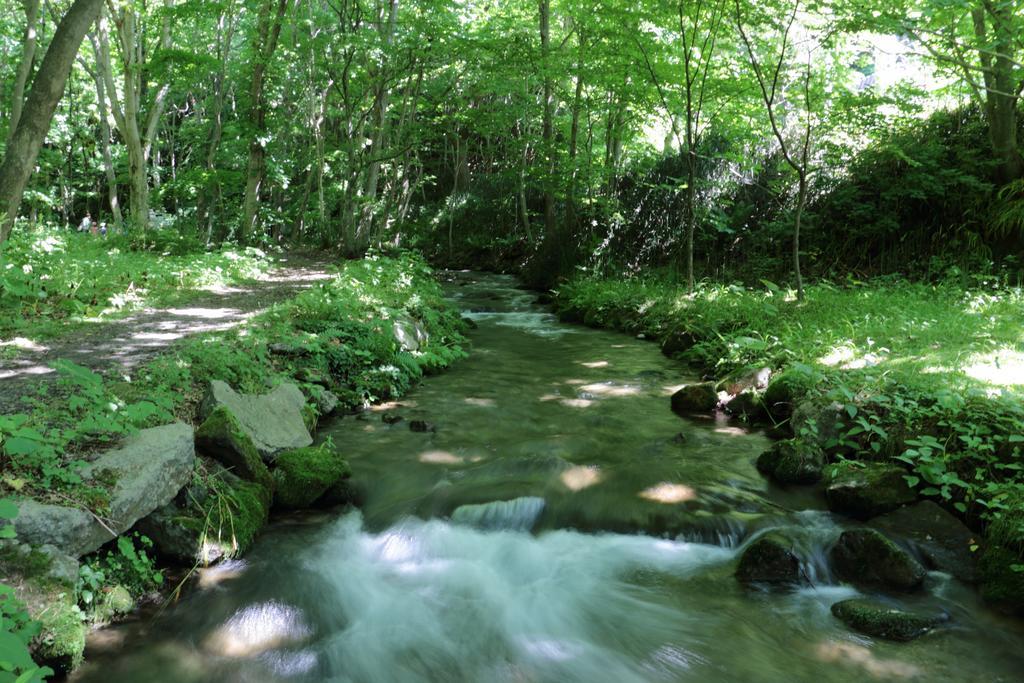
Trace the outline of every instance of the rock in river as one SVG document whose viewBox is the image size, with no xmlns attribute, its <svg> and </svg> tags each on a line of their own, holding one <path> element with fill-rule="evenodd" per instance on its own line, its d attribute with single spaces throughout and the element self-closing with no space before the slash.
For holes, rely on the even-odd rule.
<svg viewBox="0 0 1024 683">
<path fill-rule="evenodd" d="M 925 500 L 872 519 L 871 524 L 891 537 L 904 540 L 910 544 L 930 568 L 949 573 L 959 579 L 970 582 L 977 581 L 976 553 L 970 549 L 977 544 L 977 536 L 960 521 L 933 501 Z"/>
<path fill-rule="evenodd" d="M 27 500 L 18 502 L 19 512 L 15 525 L 19 540 L 34 545 L 51 544 L 74 558 L 91 552 L 130 528 L 140 519 L 159 507 L 167 504 L 190 479 L 196 461 L 192 427 L 181 422 L 143 430 L 125 440 L 119 447 L 103 453 L 82 470 L 83 479 L 114 481 L 110 499 L 110 511 L 103 524 L 85 510 Z"/>
<path fill-rule="evenodd" d="M 912 640 L 928 632 L 943 620 L 935 617 L 928 617 L 888 606 L 874 601 L 859 599 L 850 599 L 832 605 L 831 610 L 832 614 L 852 629 L 873 637 L 904 642 Z"/>
<path fill-rule="evenodd" d="M 813 484 L 820 480 L 825 459 L 824 454 L 816 445 L 795 439 L 777 442 L 759 456 L 756 465 L 758 470 L 781 484 Z"/>
<path fill-rule="evenodd" d="M 925 568 L 908 553 L 874 529 L 854 529 L 843 532 L 830 552 L 830 559 L 836 575 L 841 579 L 855 584 L 906 591 L 913 590 L 921 585 L 926 573 Z"/>
<path fill-rule="evenodd" d="M 281 451 L 310 446 L 313 440 L 303 420 L 303 409 L 306 403 L 304 395 L 296 385 L 287 383 L 281 384 L 268 393 L 261 395 L 239 394 L 223 381 L 213 380 L 201 407 L 200 416 L 204 421 L 220 406 L 227 407 L 237 420 L 243 432 L 250 438 L 263 459 L 270 462 Z"/>
<path fill-rule="evenodd" d="M 907 483 L 905 479 L 906 471 L 898 466 L 879 463 L 868 463 L 842 462 L 828 468 L 826 473 L 828 477 L 826 496 L 829 506 L 832 511 L 860 519 L 868 519 L 893 510 L 916 501 L 917 494 Z"/>
<path fill-rule="evenodd" d="M 719 397 L 713 382 L 704 382 L 685 386 L 671 396 L 671 407 L 674 412 L 684 415 L 696 413 L 705 413 L 713 411 L 719 403 Z"/>
<path fill-rule="evenodd" d="M 800 579 L 800 562 L 793 550 L 789 539 L 777 532 L 768 532 L 752 542 L 743 552 L 736 571 L 736 578 L 745 583 L 797 583 Z"/>
</svg>

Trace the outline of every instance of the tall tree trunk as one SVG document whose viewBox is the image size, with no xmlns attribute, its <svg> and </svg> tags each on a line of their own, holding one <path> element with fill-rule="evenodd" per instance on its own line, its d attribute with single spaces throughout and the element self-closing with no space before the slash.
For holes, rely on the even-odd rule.
<svg viewBox="0 0 1024 683">
<path fill-rule="evenodd" d="M 260 8 L 250 85 L 250 122 L 251 128 L 246 187 L 244 198 L 240 239 L 244 242 L 255 240 L 258 232 L 258 203 L 265 172 L 266 103 L 264 94 L 266 70 L 277 46 L 283 20 L 288 4 L 288 0 L 277 0 L 276 12 L 271 16 L 274 0 L 264 0 Z"/>
<path fill-rule="evenodd" d="M 1024 177 L 1024 159 L 1021 155 L 1018 143 L 1018 106 L 1021 89 L 1024 85 L 1015 80 L 1016 61 L 1013 56 L 1016 51 L 1015 42 L 1019 37 L 1014 35 L 1013 30 L 1015 23 L 1011 14 L 1013 9 L 1005 3 L 984 2 L 972 11 L 975 34 L 979 42 L 978 56 L 981 63 L 984 87 L 984 107 L 989 129 L 990 142 L 999 164 L 998 175 L 1001 182 L 1006 183 Z"/>
<path fill-rule="evenodd" d="M 0 244 L 8 238 L 19 210 L 23 192 L 51 123 L 52 117 L 63 93 L 65 84 L 84 36 L 98 15 L 103 0 L 75 0 L 57 28 L 26 98 L 18 125 L 10 139 L 0 169 Z"/>
<path fill-rule="evenodd" d="M 123 231 L 123 217 L 120 204 L 117 181 L 114 169 L 111 148 L 111 130 L 109 120 L 110 116 L 102 65 L 100 61 L 100 48 L 95 33 L 90 33 L 88 37 L 93 49 L 94 57 L 96 61 L 93 67 L 89 66 L 83 58 L 79 58 L 79 62 L 87 72 L 93 78 L 96 90 L 98 114 L 100 121 L 100 143 L 105 179 L 107 184 L 108 200 L 115 229 L 119 233 Z"/>
<path fill-rule="evenodd" d="M 39 8 L 40 0 L 23 0 L 26 19 L 22 56 L 16 73 L 13 92 L 11 100 L 10 119 L 7 141 L 9 145 L 18 124 L 24 103 L 24 95 L 34 62 L 37 37 Z"/>
<path fill-rule="evenodd" d="M 545 229 L 545 239 L 559 238 L 557 246 L 560 262 L 562 258 L 562 239 L 555 235 L 555 203 L 551 185 L 554 180 L 553 129 L 553 84 L 550 72 L 551 67 L 549 63 L 550 51 L 550 0 L 539 0 L 541 51 L 541 61 L 543 72 L 543 150 L 546 162 L 547 176 L 544 181 L 543 206 Z"/>
</svg>

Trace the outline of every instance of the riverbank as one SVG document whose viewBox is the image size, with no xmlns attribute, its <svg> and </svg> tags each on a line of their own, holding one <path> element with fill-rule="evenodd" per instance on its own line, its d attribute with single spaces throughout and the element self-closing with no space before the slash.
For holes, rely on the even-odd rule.
<svg viewBox="0 0 1024 683">
<path fill-rule="evenodd" d="M 1001 609 L 1024 611 L 1024 409 L 1020 393 L 1024 383 L 1024 350 L 1020 334 L 1024 296 L 1019 289 L 990 288 L 973 290 L 909 284 L 855 284 L 842 288 L 825 285 L 810 286 L 804 303 L 769 282 L 760 291 L 731 286 L 706 287 L 690 297 L 682 287 L 660 282 L 611 281 L 582 277 L 561 286 L 552 301 L 562 319 L 633 333 L 658 342 L 667 355 L 687 361 L 709 381 L 683 390 L 672 402 L 680 412 L 728 411 L 740 419 L 773 427 L 792 447 L 787 456 L 765 457 L 759 467 L 784 484 L 813 483 L 826 486 L 840 473 L 833 464 L 851 460 L 853 469 L 879 463 L 900 468 L 891 471 L 913 499 L 931 499 L 961 518 L 985 540 L 970 544 L 979 561 L 982 594 Z"/>
<path fill-rule="evenodd" d="M 21 510 L 13 525 L 19 536 L 0 553 L 0 580 L 15 587 L 30 616 L 42 623 L 42 632 L 19 631 L 34 647 L 39 659 L 59 670 L 71 670 L 80 662 L 86 625 L 111 619 L 153 591 L 167 591 L 162 567 L 172 562 L 192 568 L 245 553 L 272 510 L 345 503 L 348 469 L 342 447 L 310 447 L 318 419 L 397 397 L 425 373 L 436 372 L 463 355 L 462 320 L 446 303 L 431 272 L 419 257 L 405 253 L 344 263 L 333 278 L 231 330 L 194 336 L 127 375 L 105 376 L 71 363 L 59 363 L 61 401 L 30 398 L 23 413 L 4 415 L 0 424 L 4 445 L 0 498 L 13 498 Z"/>
</svg>

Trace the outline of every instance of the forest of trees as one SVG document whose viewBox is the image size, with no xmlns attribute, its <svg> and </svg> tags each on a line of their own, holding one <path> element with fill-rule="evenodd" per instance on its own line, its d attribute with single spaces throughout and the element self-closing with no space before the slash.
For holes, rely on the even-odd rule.
<svg viewBox="0 0 1024 683">
<path fill-rule="evenodd" d="M 1019 255 L 1024 222 L 1024 169 L 1019 144 L 1024 15 L 1018 2 L 912 0 L 839 2 L 808 0 L 551 1 L 323 0 L 24 0 L 0 8 L 0 139 L 6 142 L 0 178 L 0 204 L 7 212 L 2 235 L 39 224 L 78 225 L 86 214 L 118 231 L 172 230 L 197 244 L 303 242 L 358 254 L 375 244 L 418 245 L 454 262 L 483 254 L 499 264 L 530 265 L 541 281 L 578 264 L 617 269 L 668 268 L 682 279 L 784 277 L 800 289 L 800 261 L 815 276 L 904 272 L 935 277 L 951 266 L 983 265 Z"/>
</svg>

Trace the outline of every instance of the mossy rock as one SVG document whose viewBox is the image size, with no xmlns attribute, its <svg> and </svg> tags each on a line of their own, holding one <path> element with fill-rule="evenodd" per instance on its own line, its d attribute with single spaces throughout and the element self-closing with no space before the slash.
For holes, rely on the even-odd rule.
<svg viewBox="0 0 1024 683">
<path fill-rule="evenodd" d="M 152 539 L 158 551 L 163 555 L 189 566 L 197 562 L 207 566 L 223 559 L 239 557 L 249 549 L 268 520 L 272 494 L 266 487 L 254 482 L 246 482 L 223 469 L 216 477 L 216 481 L 201 502 L 189 501 L 183 505 L 172 503 L 159 509 L 141 522 L 137 528 Z"/>
<path fill-rule="evenodd" d="M 767 409 L 773 418 L 779 421 L 785 420 L 790 418 L 796 406 L 817 384 L 817 379 L 811 372 L 794 369 L 789 369 L 772 377 L 764 393 L 764 402 Z"/>
<path fill-rule="evenodd" d="M 336 483 L 350 475 L 350 471 L 347 461 L 336 453 L 324 447 L 307 447 L 286 452 L 278 456 L 273 474 L 276 486 L 275 504 L 283 508 L 298 509 L 309 507 L 316 502 Z"/>
<path fill-rule="evenodd" d="M 771 368 L 757 365 L 753 365 L 734 370 L 719 382 L 716 389 L 734 396 L 749 390 L 764 390 L 768 385 L 772 375 Z"/>
<path fill-rule="evenodd" d="M 135 605 L 135 601 L 130 593 L 124 586 L 116 585 L 105 592 L 98 603 L 95 618 L 97 622 L 105 622 L 109 621 L 115 617 L 127 614 L 133 610 Z"/>
<path fill-rule="evenodd" d="M 926 570 L 917 560 L 882 534 L 874 529 L 854 529 L 843 532 L 830 551 L 830 560 L 835 573 L 840 579 L 859 585 L 906 591 L 920 587 L 926 575 Z"/>
<path fill-rule="evenodd" d="M 752 423 L 763 421 L 767 416 L 767 410 L 765 406 L 762 392 L 752 389 L 747 389 L 734 396 L 725 406 L 726 411 L 731 415 Z"/>
<path fill-rule="evenodd" d="M 718 395 L 713 382 L 704 382 L 684 386 L 671 396 L 671 409 L 678 414 L 685 415 L 711 412 L 716 408 L 719 402 Z"/>
<path fill-rule="evenodd" d="M 196 445 L 206 454 L 216 459 L 226 466 L 235 474 L 243 479 L 255 482 L 269 489 L 273 488 L 273 480 L 268 469 L 251 438 L 243 431 L 237 419 L 226 406 L 217 406 L 195 433 Z"/>
<path fill-rule="evenodd" d="M 668 333 L 662 340 L 660 346 L 662 353 L 670 358 L 674 358 L 688 351 L 696 345 L 698 340 L 691 332 L 684 330 L 675 330 Z"/>
<path fill-rule="evenodd" d="M 821 480 L 825 459 L 824 454 L 818 446 L 794 439 L 777 442 L 759 456 L 756 465 L 758 470 L 783 485 L 811 485 Z"/>
<path fill-rule="evenodd" d="M 49 603 L 37 614 L 31 615 L 40 623 L 41 631 L 32 644 L 33 657 L 41 665 L 50 667 L 59 675 L 67 675 L 74 671 L 82 662 L 86 641 L 87 629 L 80 612 L 68 595 L 61 595 L 59 599 Z"/>
<path fill-rule="evenodd" d="M 744 583 L 789 584 L 798 582 L 801 576 L 799 559 L 793 550 L 793 543 L 781 533 L 769 532 L 756 539 L 746 548 L 741 556 L 736 572 L 737 579 Z"/>
<path fill-rule="evenodd" d="M 978 567 L 982 597 L 999 610 L 1024 616 L 1024 571 L 1015 571 L 1014 567 L 1024 567 L 1024 560 L 1020 553 L 1006 546 L 990 543 L 979 560 Z"/>
<path fill-rule="evenodd" d="M 903 642 L 912 640 L 930 631 L 942 621 L 938 618 L 919 615 L 869 600 L 859 599 L 851 599 L 832 604 L 831 611 L 833 615 L 852 629 L 873 637 Z"/>
<path fill-rule="evenodd" d="M 918 496 L 905 479 L 906 471 L 899 466 L 882 463 L 861 463 L 845 461 L 826 468 L 827 485 L 826 496 L 829 506 L 832 511 L 859 519 L 868 519 L 915 502 Z"/>
</svg>

